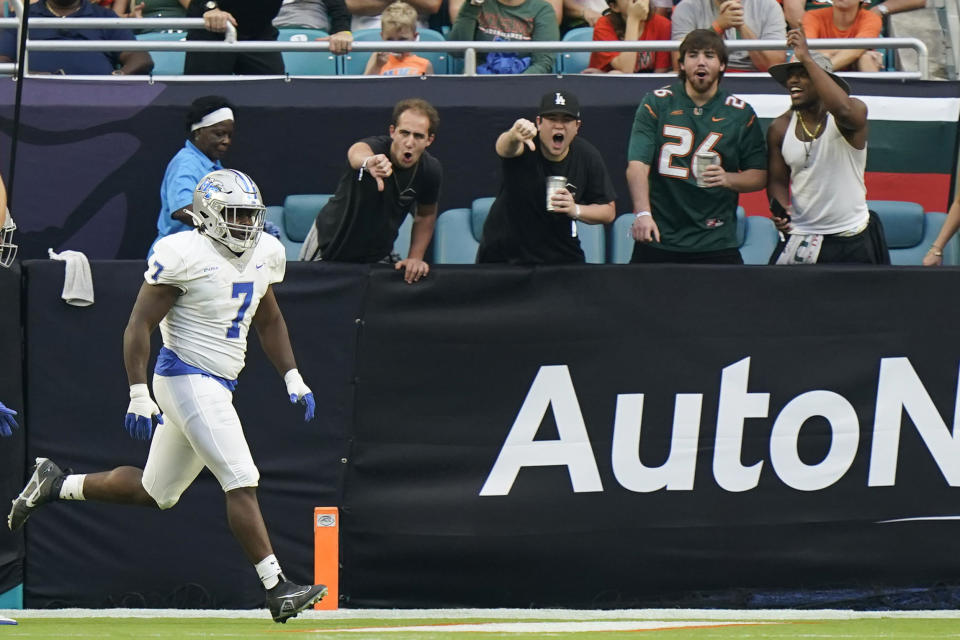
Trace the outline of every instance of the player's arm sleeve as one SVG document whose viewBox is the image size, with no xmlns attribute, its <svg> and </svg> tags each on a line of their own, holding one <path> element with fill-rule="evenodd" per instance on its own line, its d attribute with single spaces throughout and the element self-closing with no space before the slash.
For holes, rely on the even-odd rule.
<svg viewBox="0 0 960 640">
<path fill-rule="evenodd" d="M 648 94 L 641 103 L 636 112 L 628 146 L 628 161 L 639 161 L 652 166 L 656 149 L 657 129 L 659 125 L 654 101 L 650 99 L 652 94 Z"/>
<path fill-rule="evenodd" d="M 758 169 L 767 170 L 767 156 L 766 141 L 755 112 L 751 108 L 749 118 L 741 133 L 741 155 L 740 170 Z"/>
<path fill-rule="evenodd" d="M 176 250 L 166 238 L 162 238 L 154 246 L 154 251 L 148 261 L 148 267 L 144 274 L 145 283 L 153 285 L 160 284 L 172 286 L 185 293 L 188 287 L 187 281 L 188 277 L 186 261 L 180 252 Z"/>
<path fill-rule="evenodd" d="M 549 4 L 545 3 L 536 14 L 534 20 L 534 28 L 532 36 L 532 41 L 560 41 L 559 29 L 554 10 Z M 522 73 L 529 74 L 548 74 L 553 72 L 555 61 L 555 54 L 551 52 L 532 52 L 531 65 Z"/>
</svg>

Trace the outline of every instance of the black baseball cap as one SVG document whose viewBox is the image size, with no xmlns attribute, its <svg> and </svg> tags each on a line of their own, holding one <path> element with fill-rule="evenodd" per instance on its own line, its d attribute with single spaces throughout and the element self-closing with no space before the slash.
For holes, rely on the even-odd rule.
<svg viewBox="0 0 960 640">
<path fill-rule="evenodd" d="M 539 116 L 556 115 L 568 115 L 580 120 L 580 112 L 579 101 L 575 95 L 567 91 L 553 91 L 543 95 L 540 103 Z"/>
</svg>

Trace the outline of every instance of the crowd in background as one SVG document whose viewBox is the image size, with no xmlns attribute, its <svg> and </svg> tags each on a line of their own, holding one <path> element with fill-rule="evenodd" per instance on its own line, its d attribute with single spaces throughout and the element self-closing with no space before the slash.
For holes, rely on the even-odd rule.
<svg viewBox="0 0 960 640">
<path fill-rule="evenodd" d="M 355 30 L 380 28 L 382 40 L 417 40 L 424 28 L 444 34 L 449 41 L 557 41 L 574 29 L 589 28 L 594 41 L 681 41 L 692 29 L 712 29 L 727 41 L 742 39 L 785 40 L 787 28 L 803 27 L 807 38 L 875 38 L 883 35 L 887 15 L 924 7 L 927 0 L 674 0 L 407 0 L 388 12 L 389 0 L 108 0 L 32 0 L 30 14 L 37 17 L 203 17 L 207 32 L 191 31 L 187 40 L 217 40 L 231 23 L 242 40 L 276 40 L 279 28 L 303 28 L 324 31 L 334 54 L 349 53 Z M 635 51 L 592 53 L 586 73 L 661 72 L 678 69 L 676 53 Z M 82 54 L 107 60 L 78 65 L 62 60 L 66 54 L 51 51 L 45 56 L 59 59 L 31 64 L 31 71 L 73 73 L 145 73 L 152 65 L 144 52 L 130 63 L 130 54 L 111 52 Z M 223 62 L 229 54 L 188 55 L 185 73 L 283 73 L 283 62 L 278 52 L 239 55 L 235 60 Z M 479 74 L 551 73 L 555 54 L 548 52 L 494 52 L 479 55 Z M 408 53 L 383 53 L 372 58 L 364 73 L 382 75 L 420 75 L 434 72 L 428 61 Z M 836 70 L 879 71 L 885 68 L 882 53 L 872 50 L 844 49 L 823 52 Z M 786 51 L 732 51 L 728 71 L 766 71 L 769 67 L 786 61 Z M 133 30 L 51 30 L 31 36 L 36 39 L 134 39 Z M 0 62 L 15 58 L 15 32 L 7 29 L 0 39 Z"/>
</svg>

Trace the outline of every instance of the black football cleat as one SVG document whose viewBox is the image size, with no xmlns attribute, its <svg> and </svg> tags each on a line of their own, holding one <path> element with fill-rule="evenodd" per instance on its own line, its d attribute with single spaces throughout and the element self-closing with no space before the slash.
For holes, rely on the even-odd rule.
<svg viewBox="0 0 960 640">
<path fill-rule="evenodd" d="M 12 507 L 8 517 L 8 526 L 11 531 L 15 531 L 22 526 L 34 510 L 44 504 L 58 499 L 65 474 L 55 463 L 46 458 L 36 458 L 36 462 L 32 476 L 18 497 L 12 501 Z"/>
<path fill-rule="evenodd" d="M 266 602 L 274 621 L 280 623 L 284 623 L 290 618 L 294 617 L 326 596 L 328 591 L 326 585 L 319 585 L 305 586 L 292 583 L 281 577 L 281 581 L 271 589 L 267 590 Z"/>
</svg>

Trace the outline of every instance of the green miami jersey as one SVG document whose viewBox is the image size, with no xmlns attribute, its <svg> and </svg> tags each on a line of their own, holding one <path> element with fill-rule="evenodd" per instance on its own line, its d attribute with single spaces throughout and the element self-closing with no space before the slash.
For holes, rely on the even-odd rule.
<svg viewBox="0 0 960 640">
<path fill-rule="evenodd" d="M 767 160 L 765 139 L 753 108 L 742 100 L 721 90 L 700 108 L 689 98 L 682 82 L 647 93 L 637 110 L 628 148 L 628 161 L 641 161 L 650 167 L 650 200 L 652 212 L 661 236 L 660 248 L 683 252 L 707 252 L 736 248 L 736 210 L 739 193 L 723 187 L 702 188 L 697 186 L 693 166 L 695 154 L 709 150 L 718 153 L 724 170 L 731 173 L 751 169 L 766 169 Z"/>
</svg>

